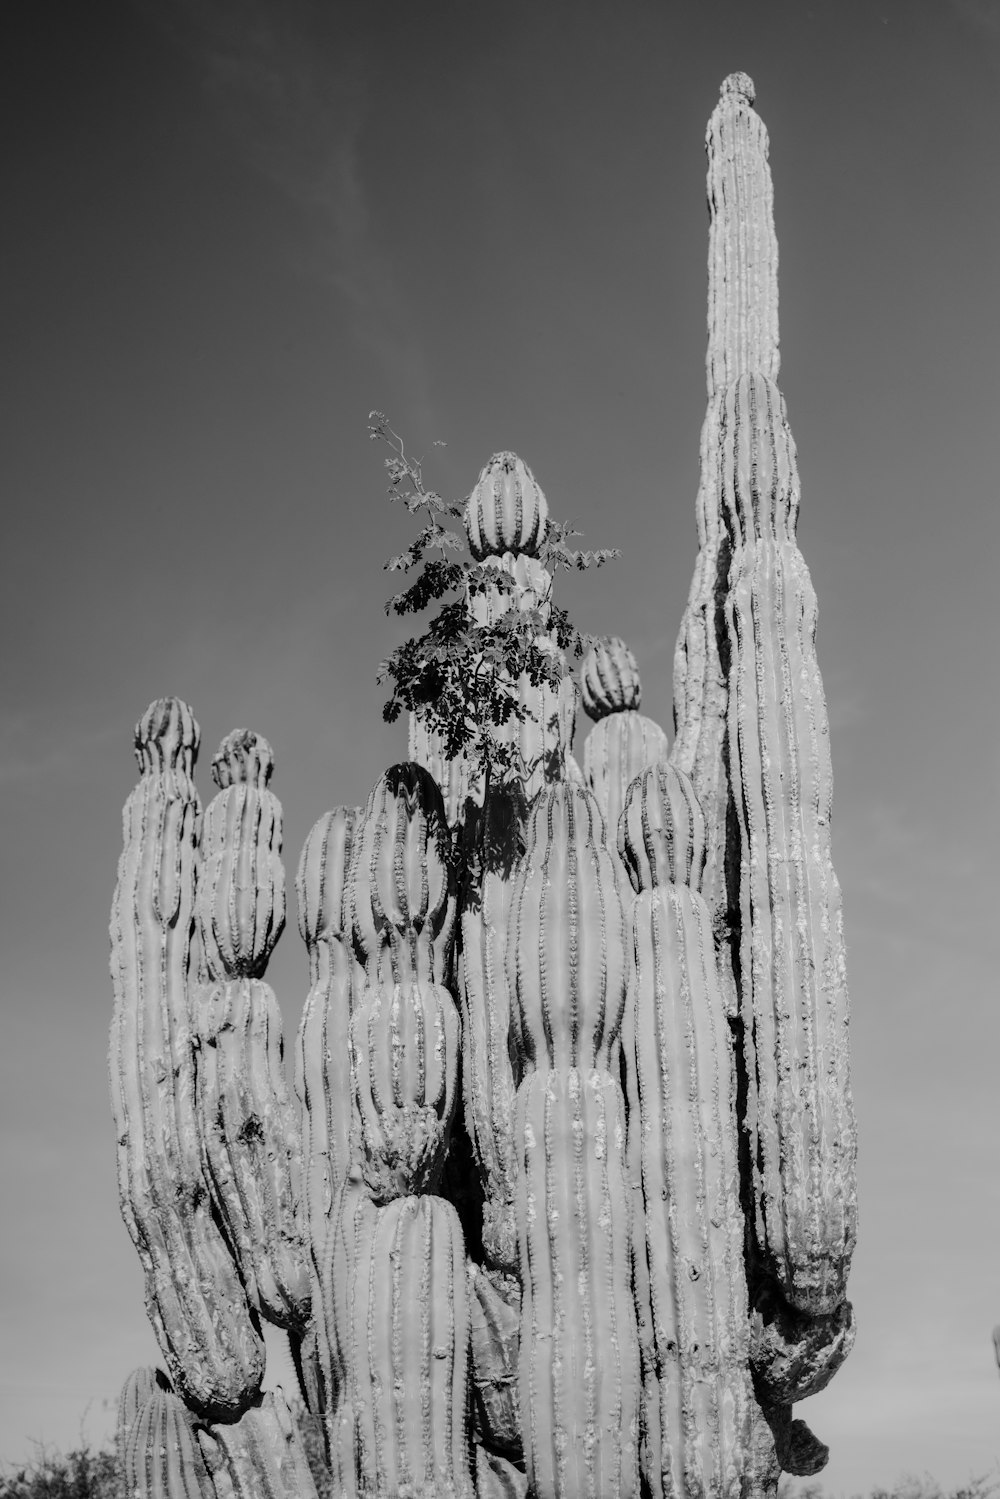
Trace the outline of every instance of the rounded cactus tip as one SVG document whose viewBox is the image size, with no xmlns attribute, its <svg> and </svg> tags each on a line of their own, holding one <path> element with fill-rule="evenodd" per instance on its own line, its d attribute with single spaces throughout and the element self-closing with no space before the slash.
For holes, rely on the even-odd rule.
<svg viewBox="0 0 1000 1499">
<path fill-rule="evenodd" d="M 153 701 L 135 725 L 134 736 L 135 755 L 141 771 L 159 771 L 179 766 L 190 773 L 197 755 L 200 742 L 200 729 L 192 711 L 186 703 L 175 697 L 162 697 Z"/>
<path fill-rule="evenodd" d="M 513 452 L 503 451 L 494 454 L 482 470 L 466 504 L 465 522 L 470 549 L 477 560 L 506 553 L 536 555 L 548 529 L 548 508 L 545 496 L 528 466 Z"/>
<path fill-rule="evenodd" d="M 581 669 L 581 696 L 583 709 L 592 719 L 598 720 L 612 713 L 638 710 L 641 703 L 641 684 L 635 657 L 625 642 L 618 637 L 608 637 L 594 642 L 586 653 Z"/>
<path fill-rule="evenodd" d="M 267 784 L 274 768 L 274 754 L 271 746 L 265 738 L 246 728 L 240 728 L 232 731 L 223 738 L 213 759 L 211 769 L 213 779 L 221 790 L 235 784 L 245 783 L 263 789 Z"/>
<path fill-rule="evenodd" d="M 756 92 L 754 82 L 748 74 L 742 71 L 735 71 L 727 76 L 723 81 L 720 87 L 720 97 L 736 96 L 752 106 L 755 102 Z"/>
</svg>

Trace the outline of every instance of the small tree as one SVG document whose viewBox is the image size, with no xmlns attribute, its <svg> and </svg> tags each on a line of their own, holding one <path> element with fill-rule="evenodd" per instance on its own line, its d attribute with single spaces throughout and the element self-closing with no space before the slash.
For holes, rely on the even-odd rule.
<svg viewBox="0 0 1000 1499">
<path fill-rule="evenodd" d="M 480 775 L 486 792 L 518 782 L 524 773 L 516 747 L 498 731 L 513 718 L 523 721 L 528 715 L 518 696 L 517 681 L 525 676 L 535 688 L 556 687 L 591 642 L 574 627 L 566 611 L 554 605 L 511 608 L 487 625 L 476 621 L 471 602 L 478 596 L 514 595 L 518 585 L 503 569 L 457 555 L 467 547 L 465 537 L 447 523 L 464 519 L 464 502 L 448 502 L 424 484 L 422 462 L 411 457 L 383 413 L 374 410 L 369 417 L 369 438 L 387 446 L 388 497 L 421 519 L 421 531 L 408 548 L 383 564 L 388 571 L 408 573 L 421 568 L 411 586 L 387 600 L 385 612 L 405 616 L 442 604 L 422 633 L 398 646 L 380 666 L 378 682 L 391 682 L 391 694 L 382 711 L 386 722 L 394 722 L 404 710 L 416 713 L 439 738 L 446 757 L 465 757 L 473 777 Z M 551 518 L 537 557 L 550 573 L 561 567 L 583 570 L 620 556 L 618 549 L 579 550 L 569 544 L 580 532 Z"/>
</svg>

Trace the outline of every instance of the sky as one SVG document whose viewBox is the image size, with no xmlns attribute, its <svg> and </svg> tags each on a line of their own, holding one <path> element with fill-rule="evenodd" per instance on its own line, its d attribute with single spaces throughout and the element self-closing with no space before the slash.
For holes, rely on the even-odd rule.
<svg viewBox="0 0 1000 1499">
<path fill-rule="evenodd" d="M 463 498 L 494 450 L 512 447 L 530 464 L 555 514 L 623 557 L 597 572 L 558 578 L 558 595 L 582 630 L 628 639 L 644 677 L 644 710 L 670 730 L 672 654 L 695 558 L 694 504 L 705 393 L 705 124 L 728 72 L 750 72 L 770 138 L 780 259 L 781 379 L 803 479 L 799 540 L 816 587 L 836 782 L 832 847 L 845 901 L 859 1144 L 860 1236 L 849 1287 L 859 1326 L 856 1349 L 828 1389 L 798 1409 L 833 1452 L 821 1481 L 839 1495 L 926 1471 L 950 1485 L 1000 1466 L 1000 1385 L 989 1332 L 1000 1319 L 997 926 L 997 486 L 1000 5 L 994 0 L 638 0 L 392 4 L 371 0 L 42 0 L 3 7 L 0 55 L 0 412 L 4 534 L 0 557 L 0 1202 L 0 1459 L 108 1434 L 116 1395 L 132 1367 L 158 1361 L 137 1260 L 119 1215 L 105 1059 L 111 1010 L 107 928 L 137 718 L 156 695 L 182 695 L 202 723 L 201 795 L 222 734 L 246 724 L 274 744 L 289 886 L 307 830 L 329 806 L 361 803 L 380 770 L 406 755 L 404 729 L 382 723 L 378 665 L 403 635 L 382 605 L 394 588 L 381 563 L 410 540 L 413 522 L 386 499 L 380 452 L 367 440 L 368 411 L 382 409 L 443 495 Z M 289 925 L 269 968 L 291 1042 L 309 981 L 290 896 Z"/>
</svg>

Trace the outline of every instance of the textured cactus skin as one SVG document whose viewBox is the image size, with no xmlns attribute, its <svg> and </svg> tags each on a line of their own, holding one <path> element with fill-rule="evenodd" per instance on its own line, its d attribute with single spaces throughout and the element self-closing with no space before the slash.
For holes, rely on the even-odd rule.
<svg viewBox="0 0 1000 1499">
<path fill-rule="evenodd" d="M 624 641 L 618 637 L 609 637 L 594 643 L 588 651 L 581 666 L 580 678 L 582 707 L 589 717 L 597 721 L 609 714 L 636 711 L 641 707 L 641 683 L 634 654 Z"/>
<path fill-rule="evenodd" d="M 195 1410 L 217 1416 L 236 1416 L 246 1409 L 259 1388 L 264 1363 L 263 1344 L 229 1249 L 214 1219 L 203 1170 L 195 1101 L 194 1057 L 187 995 L 201 809 L 191 776 L 199 738 L 197 725 L 188 706 L 173 698 L 155 700 L 136 727 L 136 751 L 142 775 L 123 813 L 123 846 L 111 916 L 111 967 L 115 996 L 110 1049 L 111 1094 L 118 1141 L 120 1207 L 145 1273 L 147 1310 L 175 1388 Z"/>
<path fill-rule="evenodd" d="M 299 1213 L 302 1162 L 299 1118 L 284 1079 L 281 1015 L 272 989 L 260 979 L 284 922 L 284 875 L 280 856 L 282 819 L 280 803 L 265 787 L 274 763 L 268 742 L 245 729 L 224 738 L 213 763 L 213 775 L 220 789 L 206 812 L 197 908 L 202 955 L 208 981 L 198 987 L 193 1008 L 198 1045 L 196 1087 L 205 1176 L 252 1302 L 268 1320 L 287 1328 L 299 1328 L 308 1317 L 311 1291 L 305 1240 Z"/>
<path fill-rule="evenodd" d="M 363 1189 L 350 1182 L 342 1190 L 334 1214 L 319 1298 L 325 1319 L 323 1341 L 330 1355 L 327 1383 L 343 1393 L 328 1422 L 335 1486 L 348 1494 L 439 1495 L 470 1499 L 473 1493 L 467 1424 L 470 1317 L 464 1238 L 452 1204 L 432 1195 L 401 1197 L 378 1207 Z"/>
<path fill-rule="evenodd" d="M 726 609 L 730 649 L 728 753 L 739 840 L 738 866 L 732 869 L 740 910 L 739 973 L 750 1088 L 748 1110 L 757 1248 L 788 1304 L 804 1313 L 827 1316 L 842 1303 L 856 1234 L 855 1127 L 851 1102 L 847 1027 L 849 1014 L 839 887 L 830 858 L 831 775 L 827 718 L 815 649 L 816 605 L 809 575 L 793 537 L 799 497 L 795 450 L 775 383 L 760 374 L 742 376 L 727 389 L 721 420 L 725 521 L 732 551 Z"/>
<path fill-rule="evenodd" d="M 145 1398 L 138 1404 L 129 1426 L 120 1456 L 126 1494 L 132 1499 L 217 1499 L 216 1491 L 202 1452 L 190 1412 L 180 1398 L 155 1380 L 155 1371 L 141 1371 L 154 1376 Z"/>
<path fill-rule="evenodd" d="M 658 766 L 635 782 L 621 826 L 630 870 L 640 874 L 631 920 L 635 959 L 634 1020 L 639 1109 L 629 1126 L 639 1130 L 646 1261 L 650 1290 L 658 1410 L 646 1414 L 646 1429 L 659 1439 L 659 1468 L 654 1467 L 655 1447 L 648 1452 L 650 1492 L 679 1498 L 690 1493 L 739 1496 L 751 1417 L 746 1283 L 743 1262 L 743 1218 L 740 1206 L 733 1069 L 724 1003 L 717 977 L 710 913 L 702 897 L 682 884 L 657 879 L 673 865 L 696 869 L 704 835 L 697 815 L 658 834 L 663 849 L 649 857 L 651 843 L 649 805 L 663 787 L 666 792 L 658 819 L 661 828 L 672 823 L 670 790 L 681 774 Z M 678 793 L 672 802 L 691 815 L 693 798 Z M 638 828 L 640 845 L 632 848 L 630 834 Z M 637 804 L 648 814 L 637 818 Z"/>
<path fill-rule="evenodd" d="M 706 131 L 707 191 L 709 204 L 707 409 L 701 437 L 701 474 L 696 504 L 699 550 L 675 652 L 674 681 L 676 737 L 671 757 L 691 778 L 706 817 L 707 840 L 706 898 L 712 912 L 725 907 L 723 860 L 728 796 L 723 751 L 726 723 L 727 681 L 719 650 L 718 601 L 725 584 L 725 559 L 720 563 L 721 518 L 719 506 L 719 407 L 725 387 L 741 372 L 757 369 L 776 380 L 779 366 L 777 269 L 778 251 L 773 219 L 773 195 L 766 128 L 753 108 L 754 86 L 746 74 L 734 73 L 724 81 Z"/>
<path fill-rule="evenodd" d="M 469 498 L 466 513 L 467 534 L 473 556 L 480 560 L 488 556 L 515 552 L 534 557 L 546 534 L 548 510 L 546 499 L 528 466 L 513 452 L 497 452 L 485 465 Z"/>
<path fill-rule="evenodd" d="M 631 1284 L 630 1194 L 625 1167 L 625 1109 L 620 1084 L 612 1069 L 625 1002 L 625 920 L 614 860 L 606 846 L 601 813 L 591 793 L 563 783 L 541 793 L 531 809 L 526 851 L 513 882 L 507 941 L 508 980 L 513 1002 L 513 1036 L 525 1070 L 516 1099 L 517 1215 L 522 1290 L 519 1391 L 528 1486 L 540 1498 L 578 1493 L 631 1494 L 637 1490 L 640 1383 L 639 1348 Z"/>
<path fill-rule="evenodd" d="M 282 1391 L 278 1389 L 267 1393 L 235 1423 L 214 1425 L 209 1434 L 201 1434 L 202 1448 L 213 1474 L 217 1499 L 258 1499 L 262 1494 L 274 1499 L 316 1499 L 316 1489 L 301 1437 L 290 1413 Z"/>
<path fill-rule="evenodd" d="M 350 1020 L 365 977 L 351 942 L 351 918 L 347 900 L 348 874 L 360 808 L 339 807 L 323 815 L 310 831 L 302 850 L 296 880 L 300 933 L 308 951 L 311 987 L 303 1008 L 296 1053 L 295 1089 L 301 1106 L 304 1176 L 303 1183 L 305 1228 L 315 1256 L 325 1240 L 333 1200 L 350 1169 L 351 1087 Z"/>
</svg>

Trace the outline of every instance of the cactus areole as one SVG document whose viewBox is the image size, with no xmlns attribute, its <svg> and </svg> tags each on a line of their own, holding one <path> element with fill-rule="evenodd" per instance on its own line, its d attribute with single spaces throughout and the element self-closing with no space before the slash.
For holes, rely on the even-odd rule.
<svg viewBox="0 0 1000 1499">
<path fill-rule="evenodd" d="M 829 1454 L 793 1407 L 826 1386 L 854 1345 L 855 1319 L 845 1288 L 856 1236 L 855 1139 L 841 897 L 832 862 L 829 732 L 815 643 L 816 599 L 795 535 L 802 486 L 778 374 L 777 255 L 767 137 L 747 74 L 726 78 L 708 126 L 709 332 L 694 574 L 677 641 L 673 737 L 643 712 L 637 658 L 617 636 L 584 642 L 555 602 L 553 570 L 610 555 L 572 552 L 530 467 L 510 450 L 492 455 L 464 503 L 441 501 L 378 412 L 370 433 L 389 446 L 390 492 L 423 520 L 420 539 L 387 566 L 425 569 L 389 607 L 406 615 L 454 595 L 424 634 L 382 664 L 394 687 L 386 718 L 409 711 L 409 758 L 379 776 L 363 805 L 322 811 L 303 846 L 294 883 L 307 994 L 288 1072 L 280 1010 L 264 972 L 286 922 L 281 818 L 270 742 L 249 728 L 226 734 L 210 766 L 216 790 L 203 813 L 194 778 L 201 731 L 180 698 L 156 698 L 135 726 L 139 780 L 127 801 L 111 924 L 114 1007 L 109 1058 L 122 1214 L 144 1270 L 147 1309 L 166 1368 L 130 1374 L 118 1409 L 123 1491 L 137 1499 L 612 1499 L 775 1499 L 780 1473 L 815 1474 Z M 264 1395 L 263 1320 L 284 1329 L 309 1417 L 322 1425 L 328 1474 L 317 1488 L 301 1431 L 281 1390 Z M 592 721 L 579 765 L 572 752 L 578 705 Z"/>
</svg>

